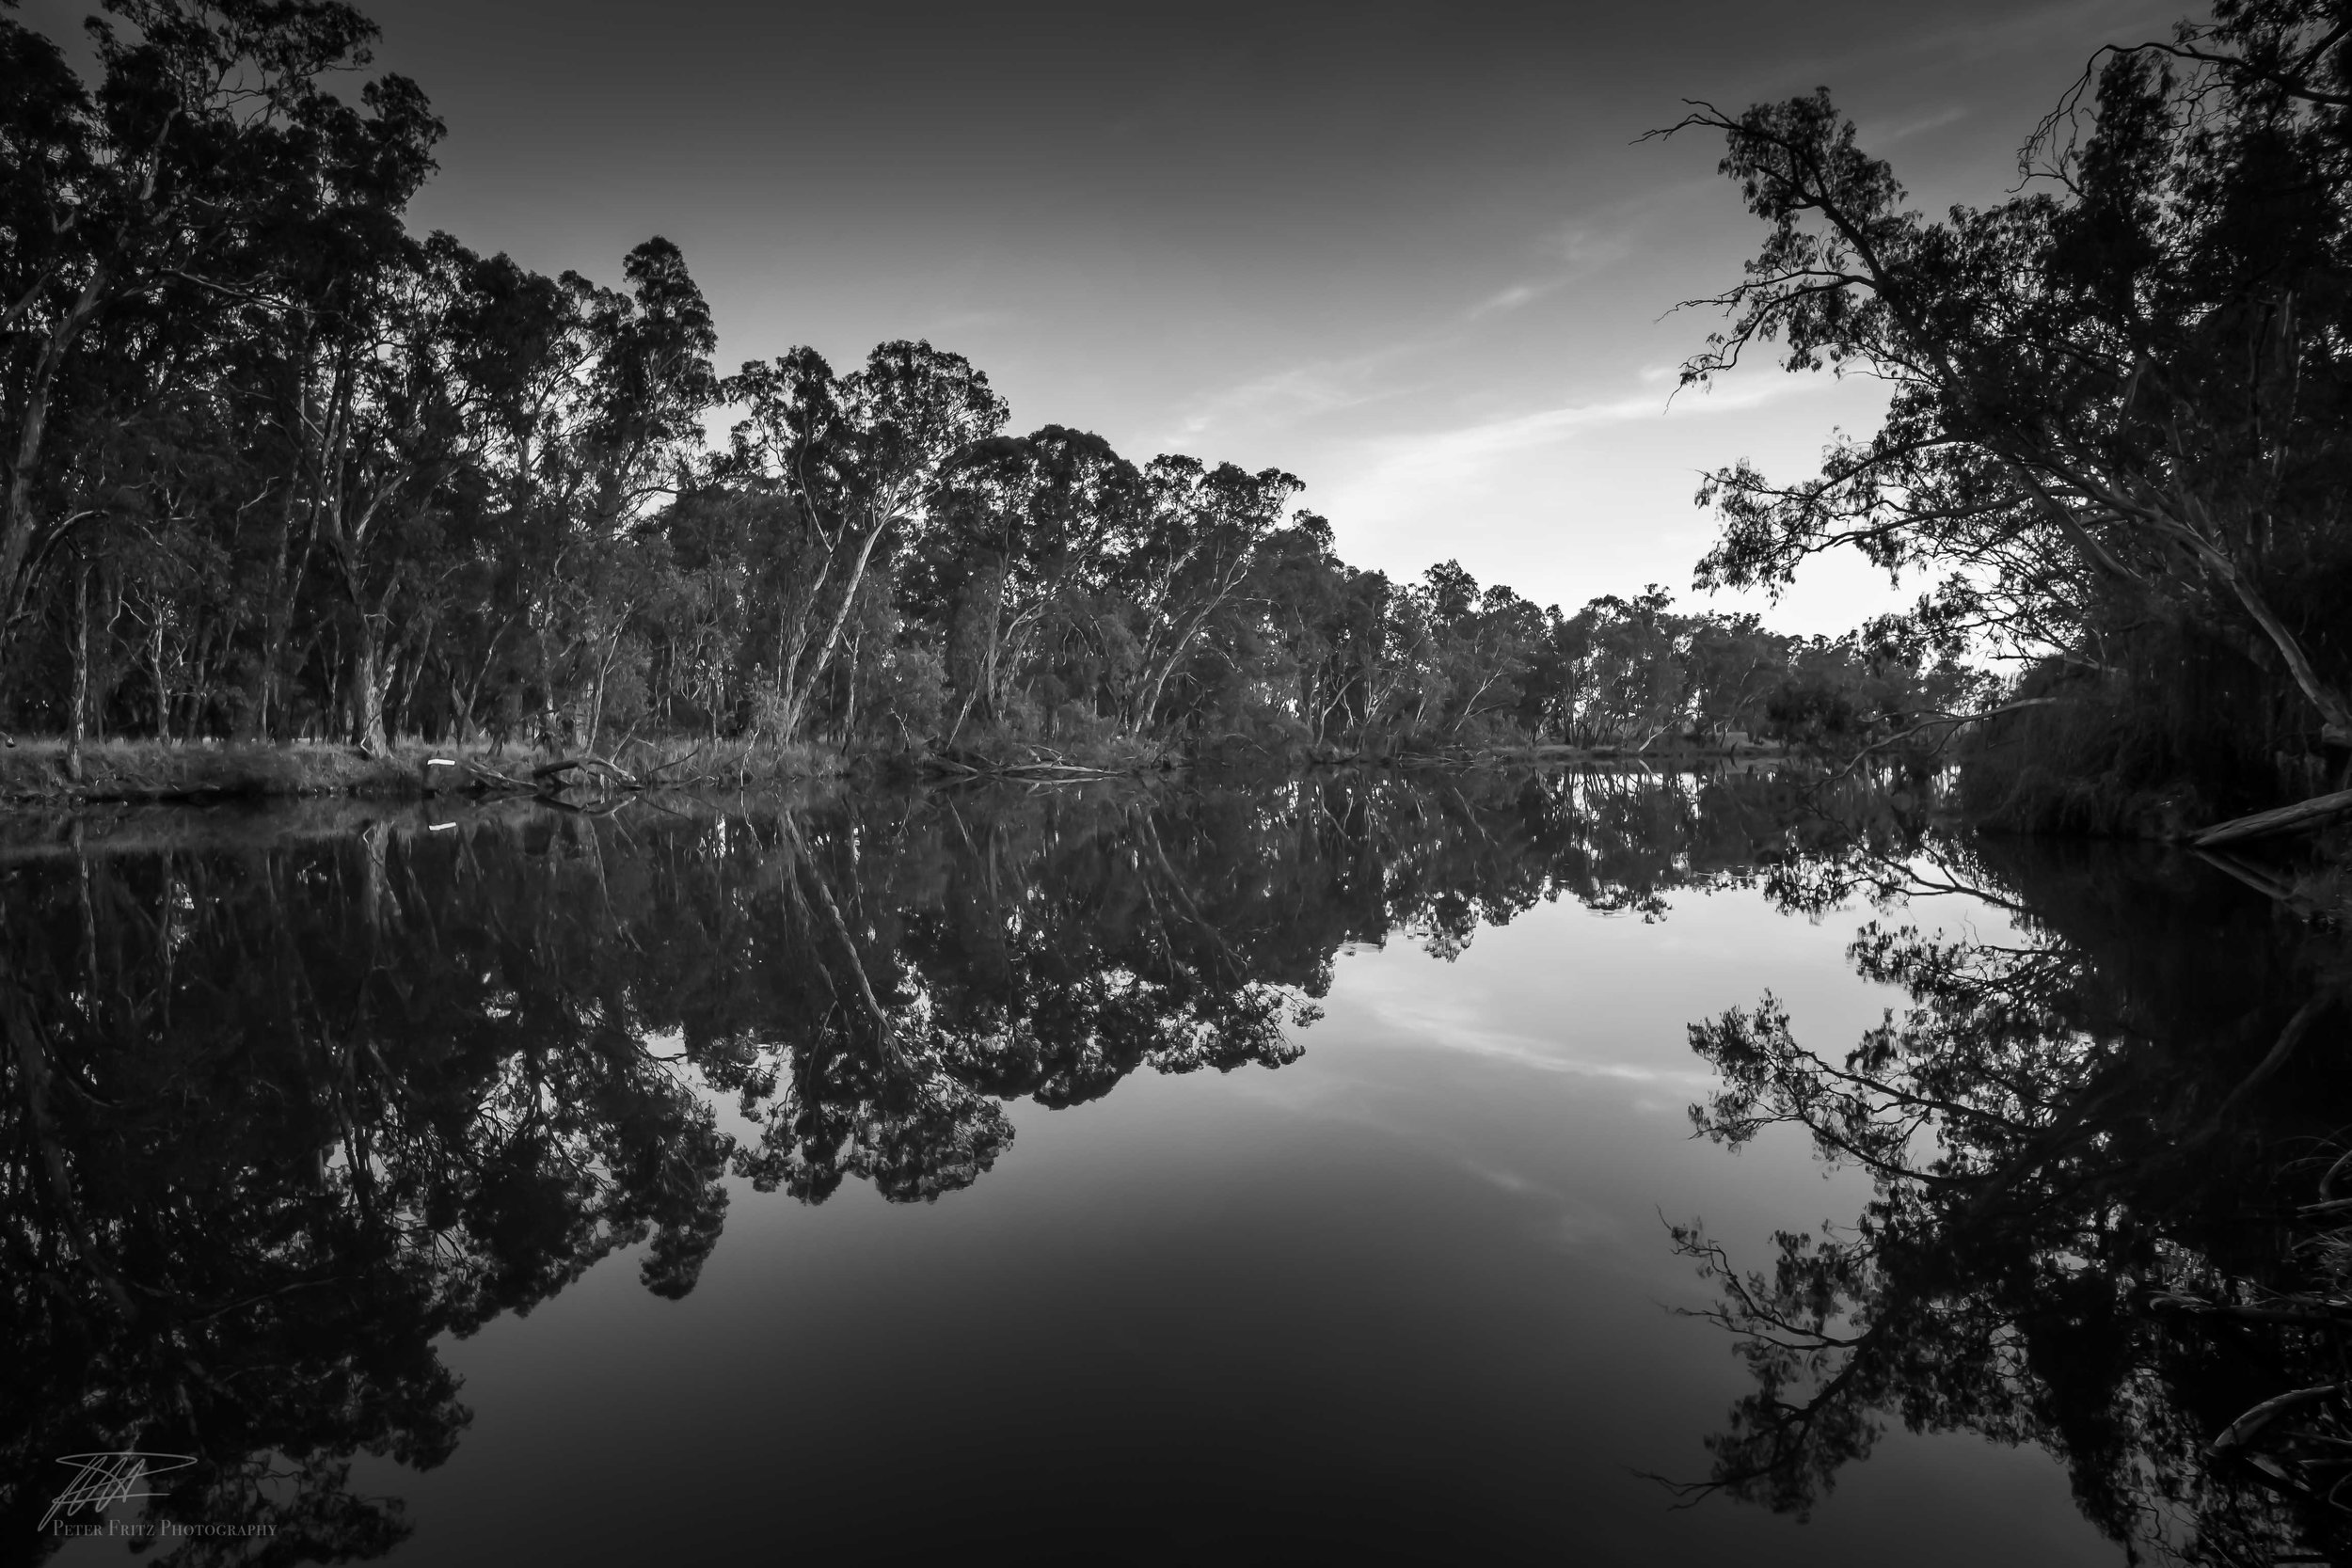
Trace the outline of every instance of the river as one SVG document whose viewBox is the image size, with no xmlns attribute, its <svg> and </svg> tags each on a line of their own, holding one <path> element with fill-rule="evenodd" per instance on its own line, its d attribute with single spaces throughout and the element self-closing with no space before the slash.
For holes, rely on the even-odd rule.
<svg viewBox="0 0 2352 1568">
<path fill-rule="evenodd" d="M 2333 1335 L 2217 1337 L 2153 1298 L 2288 1291 L 2311 1155 L 2347 1119 L 2341 1050 L 2273 1047 L 2344 967 L 2333 947 L 2214 868 L 2158 851 L 1979 841 L 1911 797 L 1850 790 L 1829 802 L 1771 777 L 1365 773 L 1230 785 L 849 792 L 787 800 L 639 800 L 606 816 L 516 804 L 138 812 L 0 824 L 8 1277 L 0 1501 L 24 1560 L 116 1560 L 121 1542 L 62 1536 L 66 1526 L 264 1528 L 272 1561 L 1281 1561 L 2102 1564 L 2283 1549 L 2327 1528 L 2263 1472 L 2199 1457 L 2230 1417 L 2342 1353 Z M 147 1501 L 53 1513 L 74 1454 L 185 1454 Z M 243 1560 L 254 1540 L 218 1533 L 167 1542 L 187 1562 Z"/>
</svg>

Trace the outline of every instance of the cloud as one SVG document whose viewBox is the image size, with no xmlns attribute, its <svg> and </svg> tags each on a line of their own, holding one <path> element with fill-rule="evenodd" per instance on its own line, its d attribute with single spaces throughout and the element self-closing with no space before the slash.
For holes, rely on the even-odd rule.
<svg viewBox="0 0 2352 1568">
<path fill-rule="evenodd" d="M 1516 309 L 1560 287 L 1564 279 L 1543 284 L 1516 284 L 1502 291 L 1478 304 L 1468 312 L 1466 319 L 1474 321 L 1493 312 Z"/>
<path fill-rule="evenodd" d="M 1241 425 L 1277 429 L 1316 417 L 1403 396 L 1421 389 L 1421 382 L 1398 375 L 1407 362 L 1439 356 L 1471 338 L 1470 325 L 1491 315 L 1515 311 L 1636 254 L 1650 216 L 1696 191 L 1714 191 L 1718 180 L 1694 180 L 1659 188 L 1587 211 L 1533 237 L 1542 262 L 1535 276 L 1512 282 L 1424 331 L 1353 356 L 1312 360 L 1265 371 L 1239 383 L 1198 395 L 1180 415 L 1174 431 L 1158 442 L 1164 450 L 1193 451 L 1214 433 Z"/>
<path fill-rule="evenodd" d="M 1245 421 L 1260 427 L 1276 426 L 1397 396 L 1411 389 L 1407 385 L 1382 383 L 1379 372 L 1429 347 L 1428 340 L 1415 339 L 1343 358 L 1316 360 L 1266 372 L 1241 383 L 1201 395 L 1180 417 L 1176 434 L 1163 439 L 1162 445 L 1184 451 L 1213 431 Z"/>
<path fill-rule="evenodd" d="M 1987 22 L 1947 22 L 1910 40 L 1902 48 L 1907 54 L 1975 59 L 2016 50 L 2035 49 L 2092 35 L 2112 33 L 2124 42 L 2169 36 L 2172 12 L 2141 0 L 2075 0 L 2071 4 L 2031 6 L 2010 16 Z M 2136 22 L 2142 31 L 2136 35 L 2128 31 Z"/>
<path fill-rule="evenodd" d="M 1980 21 L 1922 8 L 1920 28 L 1854 48 L 1801 58 L 1772 60 L 1728 98 L 1748 99 L 1779 95 L 1799 85 L 1867 81 L 1915 69 L 1924 58 L 1943 68 L 1958 62 L 1978 65 L 2007 55 L 2041 61 L 2079 47 L 2085 57 L 2099 42 L 2133 42 L 2168 37 L 2180 10 L 2161 0 L 2068 0 L 2023 7 L 2008 14 Z"/>
<path fill-rule="evenodd" d="M 1865 130 L 1862 138 L 1865 144 L 1873 148 L 1890 145 L 1953 124 L 1968 117 L 1970 112 L 1965 106 L 1957 106 L 1901 123 L 1888 128 Z"/>
<path fill-rule="evenodd" d="M 1537 234 L 1534 246 L 1547 264 L 1548 275 L 1532 281 L 1518 281 L 1480 301 L 1466 313 L 1466 322 L 1502 311 L 1512 310 L 1605 270 L 1644 250 L 1644 233 L 1654 217 L 1698 192 L 1713 195 L 1721 183 L 1716 179 L 1679 182 L 1589 209 Z"/>
<path fill-rule="evenodd" d="M 1740 414 L 1792 399 L 1827 393 L 1840 384 L 1828 375 L 1760 375 L 1743 384 L 1730 383 L 1669 398 L 1669 387 L 1656 384 L 1612 398 L 1504 414 L 1473 423 L 1352 440 L 1323 470 L 1337 475 L 1336 483 L 1318 483 L 1318 509 L 1353 538 L 1402 530 L 1411 532 L 1464 514 L 1465 506 L 1503 508 L 1500 514 L 1523 512 L 1540 497 L 1561 497 L 1569 462 L 1603 479 L 1621 475 L 1622 466 L 1612 454 L 1612 434 L 1662 420 Z"/>
<path fill-rule="evenodd" d="M 1656 210 L 1659 204 L 1654 193 L 1613 205 L 1613 211 L 1599 214 L 1603 223 L 1571 221 L 1553 230 L 1546 238 L 1546 247 L 1568 266 L 1568 278 L 1584 276 L 1608 266 L 1631 253 L 1639 221 Z"/>
<path fill-rule="evenodd" d="M 1601 402 L 1569 404 L 1512 415 L 1446 430 L 1386 436 L 1365 443 L 1367 463 L 1358 469 L 1357 485 L 1370 489 L 1470 476 L 1490 459 L 1515 451 L 1549 446 L 1592 431 L 1677 414 L 1736 412 L 1835 384 L 1830 377 L 1783 375 L 1740 387 L 1724 387 L 1670 400 L 1652 390 Z"/>
</svg>

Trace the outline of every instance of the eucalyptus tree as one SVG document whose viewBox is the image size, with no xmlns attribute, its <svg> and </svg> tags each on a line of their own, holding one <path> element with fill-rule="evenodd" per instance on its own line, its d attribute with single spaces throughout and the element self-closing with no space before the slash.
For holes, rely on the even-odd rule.
<svg viewBox="0 0 2352 1568">
<path fill-rule="evenodd" d="M 1003 429 L 1008 409 L 982 373 L 964 359 L 926 343 L 898 341 L 877 346 L 861 369 L 839 378 L 813 349 L 798 348 L 770 363 L 747 363 L 725 386 L 725 396 L 745 407 L 722 470 L 727 477 L 787 497 L 795 509 L 799 532 L 784 579 L 768 673 L 768 723 L 780 740 L 799 737 L 821 684 L 831 670 L 868 572 L 901 542 L 896 534 L 929 522 L 928 500 L 942 464 Z"/>
<path fill-rule="evenodd" d="M 451 576 L 438 522 L 446 485 L 460 470 L 480 461 L 477 389 L 465 373 L 468 352 L 459 331 L 469 321 L 467 293 L 480 261 L 446 236 L 437 234 L 422 245 L 388 245 L 358 302 L 349 309 L 348 349 L 324 409 L 309 477 L 314 539 L 344 612 L 345 709 L 350 739 L 371 755 L 386 752 L 385 696 L 392 673 L 386 665 L 395 600 L 405 597 L 410 640 L 430 634 L 439 585 Z M 409 657 L 421 663 L 425 649 L 412 645 Z"/>
<path fill-rule="evenodd" d="M 329 87 L 333 76 L 366 66 L 376 29 L 357 9 L 330 0 L 109 0 L 90 29 L 101 75 L 94 91 L 76 77 L 55 42 L 0 17 L 0 180 L 8 244 L 0 249 L 0 320 L 8 333 L 6 384 L 0 390 L 0 460 L 6 463 L 6 496 L 0 499 L 0 631 L 22 618 L 37 574 L 74 525 L 94 515 L 56 439 L 76 422 L 119 417 L 121 404 L 100 405 L 88 395 L 87 351 L 108 315 L 171 293 L 174 310 L 212 312 L 267 301 L 271 272 L 290 260 L 273 245 L 280 231 L 337 214 L 361 233 L 400 206 L 427 170 L 437 127 L 414 84 L 389 74 L 366 83 L 354 104 Z"/>
<path fill-rule="evenodd" d="M 956 690 L 949 739 L 971 719 L 999 722 L 1008 693 L 1030 656 L 1057 633 L 1084 644 L 1099 641 L 1098 609 L 1107 586 L 1111 539 L 1134 530 L 1144 495 L 1141 474 L 1099 436 L 1049 425 L 1024 437 L 997 437 L 974 443 L 944 464 L 929 506 L 933 524 L 913 564 L 910 594 L 928 592 L 932 612 L 946 628 L 949 675 Z"/>
<path fill-rule="evenodd" d="M 1419 603 L 1429 634 L 1430 687 L 1438 701 L 1424 721 L 1447 736 L 1483 732 L 1519 706 L 1532 656 L 1541 642 L 1546 627 L 1543 610 L 1501 583 L 1481 591 L 1474 578 L 1454 561 L 1432 567 L 1410 594 Z"/>
<path fill-rule="evenodd" d="M 1265 627 L 1251 662 L 1277 705 L 1311 744 L 1325 744 L 1359 734 L 1379 707 L 1380 654 L 1391 587 L 1385 575 L 1355 570 L 1336 555 L 1329 523 L 1307 513 L 1269 537 L 1259 551 L 1256 572 Z"/>
<path fill-rule="evenodd" d="M 1131 732 L 1145 733 L 1155 723 L 1170 679 L 1191 655 L 1209 622 L 1245 597 L 1261 546 L 1286 522 L 1287 508 L 1303 485 L 1293 476 L 1274 468 L 1252 474 L 1228 463 L 1210 467 L 1188 455 L 1162 455 L 1144 468 L 1145 500 L 1132 520 L 1112 537 L 1112 583 L 1121 596 L 1132 653 L 1119 675 L 1120 705 Z"/>
<path fill-rule="evenodd" d="M 1701 494 L 1722 512 L 1724 532 L 1699 570 L 1707 585 L 1782 584 L 1805 558 L 1847 546 L 1889 568 L 1917 565 L 1950 577 L 1938 612 L 2026 651 L 2115 673 L 2130 641 L 2169 626 L 2220 638 L 2280 681 L 2328 744 L 2352 745 L 2352 645 L 2340 613 L 2352 563 L 2345 526 L 2352 187 L 2346 166 L 2346 11 L 2339 0 L 2251 0 L 2160 44 L 2116 50 L 2036 135 L 2024 162 L 2035 188 L 1999 204 L 1931 220 L 1911 210 L 1890 166 L 1867 154 L 1825 92 L 1729 114 L 1703 104 L 1681 124 L 1724 135 L 1724 170 L 1771 232 L 1740 282 L 1713 300 L 1732 320 L 1682 373 L 1693 385 L 1731 370 L 1750 348 L 1776 341 L 1789 370 L 1836 369 L 1883 379 L 1893 398 L 1876 435 L 1838 442 L 1813 479 L 1776 484 L 1744 463 L 1715 473 Z"/>
<path fill-rule="evenodd" d="M 676 245 L 656 236 L 632 249 L 623 262 L 626 290 L 608 289 L 573 271 L 550 280 L 498 257 L 475 269 L 470 334 L 461 349 L 461 371 L 481 383 L 485 502 L 497 514 L 482 544 L 495 558 L 502 612 L 490 628 L 494 637 L 515 636 L 507 678 L 528 689 L 542 734 L 553 741 L 585 742 L 595 737 L 612 674 L 628 648 L 632 618 L 656 599 L 665 579 L 646 543 L 660 502 L 690 487 L 702 444 L 701 416 L 720 396 L 710 359 L 717 338 L 708 309 Z"/>
</svg>

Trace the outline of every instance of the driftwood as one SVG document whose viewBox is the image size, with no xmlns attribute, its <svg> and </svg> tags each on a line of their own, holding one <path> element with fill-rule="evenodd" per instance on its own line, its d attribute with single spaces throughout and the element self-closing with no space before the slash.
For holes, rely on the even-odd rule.
<svg viewBox="0 0 2352 1568">
<path fill-rule="evenodd" d="M 921 765 L 926 771 L 960 778 L 996 778 L 1058 782 L 1073 782 L 1131 776 L 1135 770 L 1104 769 L 1081 765 L 1035 761 L 975 764 L 943 756 L 926 758 Z"/>
<path fill-rule="evenodd" d="M 428 757 L 420 765 L 422 782 L 426 794 L 439 794 L 444 787 L 474 794 L 509 793 L 531 793 L 534 787 L 531 781 L 505 773 L 477 759 Z"/>
<path fill-rule="evenodd" d="M 2239 817 L 2210 827 L 2189 837 L 2191 847 L 2203 849 L 2305 829 L 2352 812 L 2352 789 L 2313 798 L 2292 805 Z"/>
<path fill-rule="evenodd" d="M 1108 768 L 1066 761 L 1060 752 L 1042 745 L 1030 745 L 1026 758 L 993 758 L 974 752 L 940 752 L 922 756 L 917 766 L 928 774 L 961 779 L 979 778 L 1023 780 L 1038 783 L 1072 783 L 1136 776 L 1141 773 L 1159 770 L 1157 762 L 1123 768 Z"/>
<path fill-rule="evenodd" d="M 589 754 L 560 758 L 533 768 L 523 777 L 504 772 L 478 759 L 428 757 L 421 765 L 426 793 L 438 793 L 437 769 L 448 769 L 455 789 L 477 794 L 536 794 L 547 798 L 578 785 L 581 779 L 592 779 L 604 787 L 634 793 L 654 786 L 608 759 Z"/>
</svg>

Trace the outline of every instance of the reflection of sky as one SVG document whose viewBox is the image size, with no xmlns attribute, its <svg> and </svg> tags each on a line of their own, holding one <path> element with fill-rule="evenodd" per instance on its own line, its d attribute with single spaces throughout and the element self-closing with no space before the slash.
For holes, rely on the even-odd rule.
<svg viewBox="0 0 2352 1568">
<path fill-rule="evenodd" d="M 1851 1175 L 1825 1179 L 1802 1146 L 1770 1136 L 1738 1157 L 1690 1140 L 1681 1109 L 1695 1090 L 1684 1025 L 1773 988 L 1808 1040 L 1843 1046 L 1892 999 L 1856 981 L 1841 956 L 1859 915 L 1807 925 L 1736 894 L 1681 899 L 1660 926 L 1546 905 L 1440 964 L 1403 941 L 1344 958 L 1302 1060 L 1279 1071 L 1125 1080 L 1104 1101 L 1060 1113 L 1016 1105 L 1017 1144 L 976 1187 L 927 1207 L 889 1208 L 855 1183 L 818 1210 L 740 1190 L 699 1289 L 680 1304 L 652 1299 L 616 1259 L 533 1313 L 445 1348 L 477 1418 L 447 1467 L 421 1479 L 372 1467 L 369 1484 L 411 1499 L 418 1562 L 1022 1560 L 1227 1562 L 1301 1560 L 1847 1563 L 2109 1563 L 2047 1458 L 1957 1437 L 1888 1439 L 1806 1528 L 1724 1503 L 1675 1513 L 1635 1470 L 1690 1473 L 1744 1377 L 1719 1331 L 1666 1311 L 1706 1300 L 1661 1221 L 1695 1216 L 1757 1263 L 1768 1231 L 1851 1216 L 1864 1191 Z"/>
</svg>

